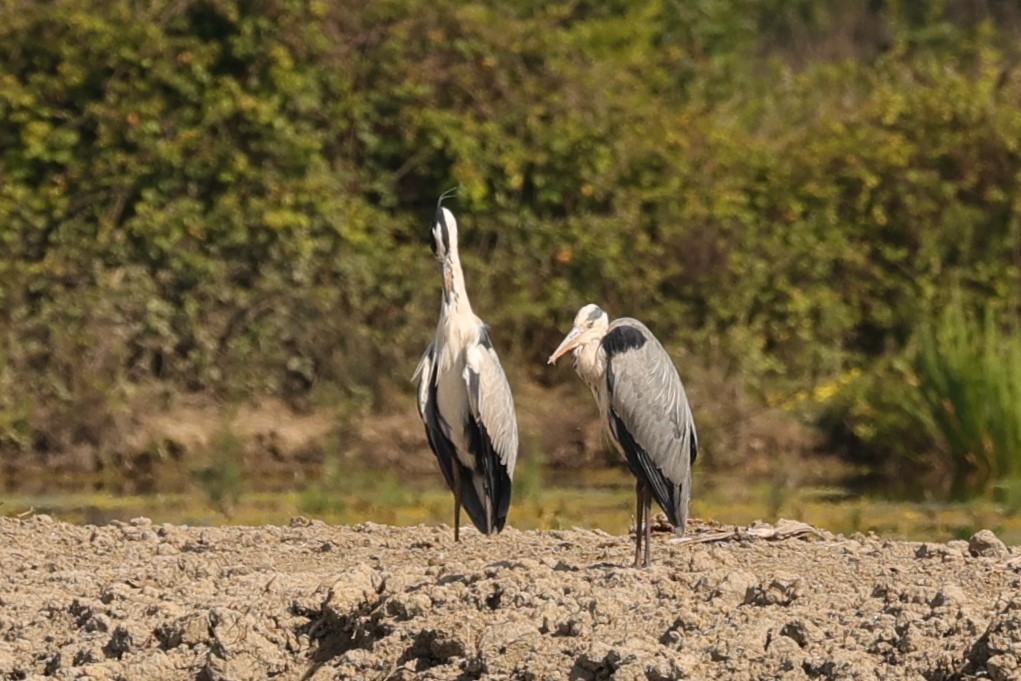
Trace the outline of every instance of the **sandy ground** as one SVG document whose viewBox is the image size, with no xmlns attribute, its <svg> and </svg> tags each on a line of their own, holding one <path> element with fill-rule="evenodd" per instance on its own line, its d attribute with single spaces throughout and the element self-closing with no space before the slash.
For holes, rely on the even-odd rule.
<svg viewBox="0 0 1021 681">
<path fill-rule="evenodd" d="M 810 532 L 784 538 L 764 527 L 751 534 L 694 522 L 688 537 L 715 540 L 678 544 L 668 532 L 655 534 L 651 569 L 632 569 L 632 538 L 584 530 L 527 532 L 510 529 L 491 539 L 469 530 L 456 546 L 447 527 L 331 526 L 297 517 L 287 526 L 201 528 L 154 524 L 144 519 L 98 527 L 69 525 L 38 516 L 0 519 L 0 677 L 79 679 L 489 679 L 1021 679 L 1021 549 L 1006 547 L 987 530 L 966 541 L 923 544 Z"/>
</svg>

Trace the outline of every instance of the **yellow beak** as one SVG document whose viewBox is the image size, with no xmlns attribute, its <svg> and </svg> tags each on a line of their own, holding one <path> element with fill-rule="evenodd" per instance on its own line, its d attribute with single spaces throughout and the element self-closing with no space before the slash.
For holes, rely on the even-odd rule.
<svg viewBox="0 0 1021 681">
<path fill-rule="evenodd" d="M 548 360 L 548 364 L 555 364 L 556 360 L 566 353 L 572 350 L 581 343 L 581 330 L 575 326 L 567 335 L 556 349 L 550 356 Z"/>
</svg>

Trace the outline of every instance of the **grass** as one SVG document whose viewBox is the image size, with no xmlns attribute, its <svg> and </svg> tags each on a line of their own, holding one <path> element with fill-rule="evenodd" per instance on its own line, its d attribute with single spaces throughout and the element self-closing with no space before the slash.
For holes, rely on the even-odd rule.
<svg viewBox="0 0 1021 681">
<path fill-rule="evenodd" d="M 298 514 L 336 524 L 355 524 L 366 521 L 402 526 L 452 524 L 452 499 L 438 475 L 399 484 L 395 478 L 366 473 L 350 476 L 352 483 L 336 493 L 335 501 L 315 506 L 306 491 L 273 492 L 239 491 L 229 519 L 208 495 L 175 494 L 120 496 L 96 493 L 47 496 L 8 496 L 0 511 L 9 517 L 28 512 L 45 513 L 69 522 L 98 524 L 145 515 L 158 523 L 166 522 L 193 525 L 239 524 L 243 525 L 282 524 Z M 753 484 L 734 477 L 697 475 L 692 508 L 692 517 L 744 525 L 760 519 L 771 523 L 781 517 L 795 518 L 840 533 L 871 532 L 897 539 L 937 541 L 968 537 L 979 529 L 990 528 L 1009 544 L 1021 544 L 1021 518 L 989 498 L 966 503 L 909 503 L 880 500 L 855 495 L 836 487 L 797 487 L 778 500 L 772 483 Z M 627 532 L 633 520 L 633 482 L 623 469 L 609 469 L 586 474 L 571 485 L 545 477 L 542 496 L 521 495 L 512 506 L 509 525 L 519 529 L 599 528 L 616 535 Z"/>
<path fill-rule="evenodd" d="M 538 502 L 545 494 L 544 476 L 545 458 L 540 444 L 535 437 L 521 436 L 528 439 L 523 444 L 522 450 L 529 452 L 528 456 L 517 458 L 514 476 L 513 497 L 512 501 L 515 505 L 524 501 L 529 502 Z"/>
<path fill-rule="evenodd" d="M 980 315 L 969 314 L 958 293 L 943 311 L 920 330 L 916 368 L 919 390 L 924 406 L 918 421 L 929 430 L 953 472 L 952 495 L 957 498 L 993 493 L 1017 508 L 1021 508 L 1021 409 L 1021 336 L 988 309 Z"/>
<path fill-rule="evenodd" d="M 391 471 L 385 470 L 354 469 L 341 463 L 342 446 L 339 438 L 335 433 L 328 441 L 324 450 L 322 469 L 316 479 L 298 492 L 298 510 L 302 513 L 320 517 L 342 517 L 351 509 L 370 505 L 382 508 L 395 508 L 415 506 L 416 500 L 410 489 L 401 483 Z"/>
<path fill-rule="evenodd" d="M 208 504 L 229 519 L 238 505 L 246 484 L 244 472 L 244 443 L 239 437 L 224 429 L 214 439 L 206 453 L 209 465 L 197 471 L 195 477 L 204 492 Z"/>
</svg>

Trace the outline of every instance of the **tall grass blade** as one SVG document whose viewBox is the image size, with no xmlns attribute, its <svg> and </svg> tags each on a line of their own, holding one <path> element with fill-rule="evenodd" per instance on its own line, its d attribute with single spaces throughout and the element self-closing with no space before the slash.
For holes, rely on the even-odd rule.
<svg viewBox="0 0 1021 681">
<path fill-rule="evenodd" d="M 919 390 L 928 411 L 934 441 L 938 442 L 953 474 L 952 493 L 959 498 L 987 493 L 998 486 L 1021 477 L 1021 339 L 1016 328 L 1006 327 L 989 308 L 983 311 L 980 320 L 966 310 L 959 292 L 954 292 L 948 306 L 920 329 L 916 369 L 919 381 Z"/>
</svg>

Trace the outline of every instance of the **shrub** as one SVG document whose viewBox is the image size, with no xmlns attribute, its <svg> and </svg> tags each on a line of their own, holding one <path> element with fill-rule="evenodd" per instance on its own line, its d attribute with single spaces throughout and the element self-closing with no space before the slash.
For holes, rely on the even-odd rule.
<svg viewBox="0 0 1021 681">
<path fill-rule="evenodd" d="M 931 434 L 953 469 L 953 491 L 957 497 L 987 492 L 997 484 L 1016 484 L 1021 477 L 1021 337 L 1016 326 L 1009 328 L 988 307 L 981 315 L 970 314 L 958 294 L 935 319 L 921 328 L 918 357 L 915 364 L 918 377 L 918 388 L 927 410 L 923 424 L 931 427 Z"/>
<path fill-rule="evenodd" d="M 649 322 L 666 344 L 753 391 L 792 392 L 899 352 L 949 278 L 966 283 L 966 304 L 985 299 L 998 311 L 1016 309 L 1021 279 L 1017 179 L 1021 170 L 1021 77 L 1010 3 L 988 3 L 985 17 L 947 2 L 826 4 L 820 0 L 736 0 L 731 3 L 428 2 L 421 0 L 338 2 L 203 0 L 85 3 L 75 0 L 0 0 L 0 358 L 0 449 L 24 454 L 43 441 L 63 446 L 109 440 L 139 385 L 211 393 L 227 402 L 270 393 L 313 404 L 317 394 L 378 401 L 392 383 L 404 388 L 436 321 L 436 272 L 425 241 L 436 194 L 456 183 L 468 287 L 506 362 L 545 379 L 541 361 L 579 305 L 590 301 Z M 92 414 L 82 435 L 57 423 L 75 412 Z"/>
</svg>

